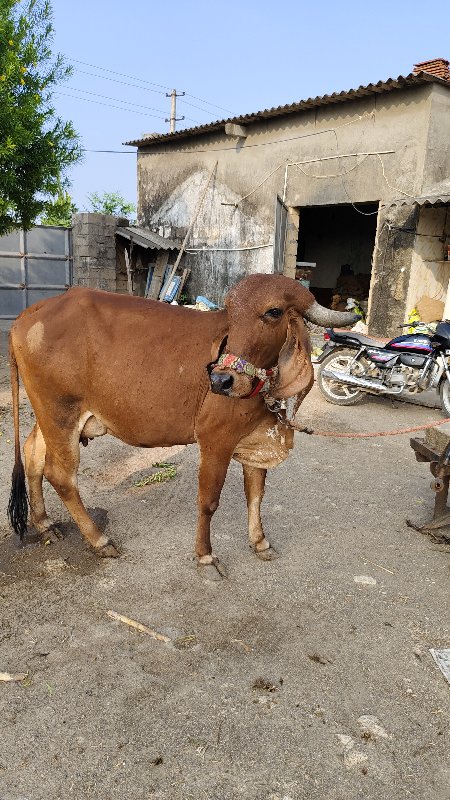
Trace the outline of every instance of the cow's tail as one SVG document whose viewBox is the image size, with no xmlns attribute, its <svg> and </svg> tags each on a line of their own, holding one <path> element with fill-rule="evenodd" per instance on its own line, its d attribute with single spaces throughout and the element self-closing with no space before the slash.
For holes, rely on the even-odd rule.
<svg viewBox="0 0 450 800">
<path fill-rule="evenodd" d="M 22 540 L 27 530 L 28 512 L 28 496 L 26 487 L 24 466 L 21 455 L 19 423 L 19 375 L 17 363 L 14 352 L 11 333 L 9 343 L 10 370 L 13 406 L 14 433 L 15 453 L 15 462 L 12 474 L 12 484 L 8 508 L 8 518 L 14 530 Z"/>
</svg>

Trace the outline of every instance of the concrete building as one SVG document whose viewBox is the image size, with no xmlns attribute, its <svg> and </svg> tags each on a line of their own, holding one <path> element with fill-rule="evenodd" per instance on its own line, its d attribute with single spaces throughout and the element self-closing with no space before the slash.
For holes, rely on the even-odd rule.
<svg viewBox="0 0 450 800">
<path fill-rule="evenodd" d="M 295 278 L 298 262 L 319 302 L 329 306 L 341 286 L 353 278 L 361 299 L 368 299 L 369 329 L 375 335 L 395 335 L 410 309 L 424 296 L 445 302 L 450 275 L 448 248 L 450 241 L 450 74 L 448 61 L 438 59 L 417 65 L 412 74 L 349 90 L 167 134 L 148 134 L 127 143 L 137 146 L 138 198 L 138 225 L 180 241 L 192 229 L 181 264 L 191 269 L 190 292 L 204 294 L 220 304 L 228 287 L 247 274 L 257 272 L 280 272 Z"/>
</svg>

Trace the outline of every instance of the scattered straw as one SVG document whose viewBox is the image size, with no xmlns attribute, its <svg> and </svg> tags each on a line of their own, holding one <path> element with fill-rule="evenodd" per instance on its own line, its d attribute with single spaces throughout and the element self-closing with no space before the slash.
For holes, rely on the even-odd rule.
<svg viewBox="0 0 450 800">
<path fill-rule="evenodd" d="M 157 640 L 166 643 L 170 642 L 172 640 L 170 638 L 153 630 L 146 626 L 136 621 L 109 609 L 106 614 L 111 618 L 118 621 L 122 622 L 144 634 L 148 635 Z"/>
<path fill-rule="evenodd" d="M 153 465 L 155 467 L 159 470 L 147 476 L 146 476 L 139 481 L 135 483 L 135 487 L 141 488 L 151 484 L 162 483 L 172 479 L 177 475 L 177 467 L 170 463 L 160 462 Z"/>
<path fill-rule="evenodd" d="M 0 672 L 0 682 L 20 682 L 26 680 L 28 676 L 28 673 L 21 673 L 13 674 L 4 672 Z"/>
</svg>

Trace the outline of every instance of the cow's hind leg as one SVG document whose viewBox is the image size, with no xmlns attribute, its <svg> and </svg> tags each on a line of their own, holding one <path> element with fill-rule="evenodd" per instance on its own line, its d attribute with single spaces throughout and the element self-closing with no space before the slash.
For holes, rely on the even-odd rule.
<svg viewBox="0 0 450 800">
<path fill-rule="evenodd" d="M 270 560 L 277 556 L 276 552 L 271 546 L 269 541 L 265 538 L 261 520 L 260 509 L 264 494 L 267 469 L 247 465 L 243 465 L 244 487 L 247 502 L 248 516 L 248 525 L 250 546 L 261 559 L 266 560 Z"/>
<path fill-rule="evenodd" d="M 78 418 L 70 428 L 58 429 L 49 423 L 43 430 L 46 446 L 44 474 L 66 506 L 69 512 L 79 528 L 83 536 L 96 553 L 104 557 L 117 557 L 118 552 L 111 540 L 102 533 L 90 518 L 80 498 L 77 483 L 77 473 L 80 460 Z"/>
<path fill-rule="evenodd" d="M 31 523 L 42 537 L 54 533 L 58 538 L 58 530 L 56 525 L 49 518 L 45 506 L 42 486 L 44 473 L 46 450 L 45 442 L 41 431 L 37 423 L 28 437 L 24 445 L 25 467 L 28 483 L 29 496 L 31 516 Z"/>
</svg>

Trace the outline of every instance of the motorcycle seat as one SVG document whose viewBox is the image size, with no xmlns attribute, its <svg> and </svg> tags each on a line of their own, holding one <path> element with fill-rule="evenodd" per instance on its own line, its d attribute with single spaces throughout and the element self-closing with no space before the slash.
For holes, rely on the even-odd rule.
<svg viewBox="0 0 450 800">
<path fill-rule="evenodd" d="M 355 332 L 351 332 L 352 338 L 356 339 L 363 345 L 371 346 L 379 348 L 384 348 L 385 343 L 381 341 Z"/>
<path fill-rule="evenodd" d="M 362 345 L 383 349 L 385 346 L 385 342 L 375 339 L 353 331 L 338 332 L 333 330 L 331 339 L 343 343 L 349 340 L 358 342 Z"/>
</svg>

